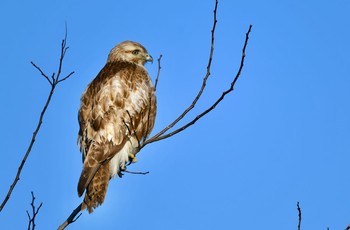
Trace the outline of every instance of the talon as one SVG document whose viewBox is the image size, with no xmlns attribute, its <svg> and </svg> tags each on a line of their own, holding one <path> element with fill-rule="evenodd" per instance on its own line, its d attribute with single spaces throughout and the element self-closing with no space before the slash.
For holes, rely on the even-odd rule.
<svg viewBox="0 0 350 230">
<path fill-rule="evenodd" d="M 121 179 L 124 174 L 120 171 L 119 170 L 118 175 Z M 125 169 L 124 168 L 124 170 L 125 170 Z"/>
<path fill-rule="evenodd" d="M 123 163 L 123 165 L 120 165 L 120 172 L 126 171 L 126 167 Z"/>
<path fill-rule="evenodd" d="M 134 163 L 138 161 L 135 155 L 131 153 L 130 153 L 128 157 L 129 157 L 129 164 Z"/>
</svg>

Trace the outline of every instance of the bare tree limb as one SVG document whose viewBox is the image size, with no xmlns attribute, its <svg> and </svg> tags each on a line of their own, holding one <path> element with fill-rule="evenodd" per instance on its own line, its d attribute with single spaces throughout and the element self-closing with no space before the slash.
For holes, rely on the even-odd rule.
<svg viewBox="0 0 350 230">
<path fill-rule="evenodd" d="M 181 120 L 185 117 L 186 114 L 194 108 L 197 102 L 201 96 L 205 88 L 207 80 L 208 79 L 210 75 L 210 71 L 214 49 L 214 38 L 217 21 L 216 17 L 218 4 L 218 0 L 216 0 L 214 9 L 213 14 L 214 14 L 213 18 L 214 18 L 213 26 L 211 32 L 212 36 L 211 37 L 211 45 L 208 63 L 207 67 L 207 71 L 206 75 L 203 80 L 202 86 L 197 95 L 190 106 L 176 119 L 170 124 L 158 133 L 144 142 L 141 148 L 148 144 L 159 140 L 164 139 L 164 138 L 159 139 L 159 137 L 169 130 Z"/>
<path fill-rule="evenodd" d="M 350 224 L 344 229 L 346 230 L 350 230 Z"/>
<path fill-rule="evenodd" d="M 299 202 L 297 202 L 298 217 L 298 230 L 302 229 L 301 228 L 301 226 L 302 214 L 301 209 L 299 205 Z"/>
<path fill-rule="evenodd" d="M 58 227 L 58 230 L 62 230 L 64 229 L 70 224 L 74 222 L 82 215 L 81 211 L 82 207 L 82 203 L 74 210 L 73 211 L 70 215 L 65 222 Z"/>
<path fill-rule="evenodd" d="M 205 115 L 211 111 L 224 99 L 227 94 L 234 90 L 234 86 L 241 73 L 244 64 L 245 54 L 245 50 L 249 39 L 249 35 L 251 31 L 252 25 L 250 25 L 250 26 L 247 33 L 246 34 L 246 39 L 243 47 L 242 54 L 241 63 L 238 71 L 234 79 L 231 83 L 231 86 L 225 91 L 222 94 L 210 107 L 198 115 L 192 120 L 188 123 L 179 128 L 172 132 L 165 135 L 162 135 L 158 137 L 154 140 L 149 140 L 150 143 L 156 141 L 162 140 L 172 136 L 184 130 L 195 123 L 197 121 Z M 144 145 L 148 144 L 149 143 L 145 143 Z"/>
<path fill-rule="evenodd" d="M 35 223 L 35 219 L 39 211 L 42 206 L 43 203 L 41 202 L 38 208 L 36 209 L 34 202 L 35 202 L 35 197 L 33 192 L 31 192 L 32 198 L 31 206 L 32 208 L 32 214 L 33 216 L 31 217 L 27 209 L 27 211 L 26 211 L 29 221 L 28 226 L 28 230 L 34 230 L 36 225 Z"/>
<path fill-rule="evenodd" d="M 190 106 L 176 119 L 169 125 L 161 131 L 155 135 L 144 142 L 142 144 L 139 150 L 148 144 L 170 137 L 184 130 L 195 123 L 195 122 L 214 109 L 224 98 L 227 94 L 234 90 L 234 87 L 241 73 L 243 68 L 246 55 L 245 51 L 249 40 L 249 36 L 251 31 L 252 25 L 250 25 L 246 35 L 245 41 L 243 46 L 241 60 L 240 65 L 235 77 L 231 83 L 231 86 L 225 91 L 222 94 L 210 107 L 198 115 L 192 120 L 188 123 L 177 129 L 167 134 L 164 134 L 170 129 L 181 120 L 182 120 L 191 109 L 193 109 L 197 102 L 201 96 L 206 86 L 207 79 L 209 78 L 211 65 L 214 49 L 214 39 L 216 24 L 217 22 L 216 17 L 217 7 L 218 1 L 216 1 L 214 12 L 214 21 L 212 31 L 211 47 L 208 64 L 207 69 L 207 73 L 203 80 L 202 86 L 197 95 Z"/>
<path fill-rule="evenodd" d="M 1 212 L 9 199 L 18 181 L 19 181 L 21 172 L 31 151 L 35 141 L 38 133 L 41 127 L 45 113 L 50 103 L 55 89 L 59 83 L 67 79 L 74 74 L 74 71 L 70 73 L 61 79 L 61 74 L 64 57 L 66 52 L 68 48 L 66 45 L 67 35 L 67 27 L 65 36 L 61 44 L 61 51 L 58 70 L 57 76 L 54 72 L 51 77 L 52 80 L 41 70 L 42 69 L 32 62 L 31 63 L 49 83 L 51 85 L 51 89 L 48 96 L 45 104 L 40 114 L 39 120 L 36 128 L 33 133 L 32 138 L 25 154 L 18 168 L 17 173 L 0 207 L 0 212 Z"/>
</svg>

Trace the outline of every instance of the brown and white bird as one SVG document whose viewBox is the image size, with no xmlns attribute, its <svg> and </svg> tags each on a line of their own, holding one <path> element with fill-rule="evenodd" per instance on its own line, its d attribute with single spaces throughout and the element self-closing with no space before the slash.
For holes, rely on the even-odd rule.
<svg viewBox="0 0 350 230">
<path fill-rule="evenodd" d="M 80 128 L 78 136 L 78 140 L 83 157 L 83 168 L 78 185 L 78 195 L 82 196 L 85 190 L 85 196 L 82 205 L 83 211 L 86 207 L 90 214 L 98 205 L 103 204 L 107 190 L 109 180 L 117 175 L 121 176 L 121 172 L 126 169 L 126 164 L 136 161 L 135 155 L 140 143 L 145 140 L 153 128 L 156 114 L 156 98 L 150 77 L 144 66 L 147 61 L 153 62 L 152 56 L 148 54 L 146 49 L 140 44 L 132 41 L 125 41 L 114 47 L 110 52 L 106 64 L 93 81 L 88 85 L 81 98 L 81 105 L 79 111 L 78 117 Z"/>
</svg>

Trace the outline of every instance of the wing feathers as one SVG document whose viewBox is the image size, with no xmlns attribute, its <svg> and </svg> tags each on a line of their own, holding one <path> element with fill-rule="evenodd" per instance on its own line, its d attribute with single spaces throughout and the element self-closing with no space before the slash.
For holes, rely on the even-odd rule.
<svg viewBox="0 0 350 230">
<path fill-rule="evenodd" d="M 90 187 L 89 185 L 94 177 L 99 173 L 101 167 L 107 164 L 109 160 L 115 156 L 121 149 L 124 146 L 127 139 L 123 139 L 123 141 L 119 145 L 115 145 L 111 142 L 102 144 L 96 144 L 96 143 L 91 146 L 87 156 L 84 161 L 84 165 L 78 184 L 78 195 L 81 197 L 85 189 L 89 189 Z"/>
<path fill-rule="evenodd" d="M 84 167 L 81 174 L 78 185 L 78 195 L 81 197 L 86 190 L 83 207 L 90 212 L 104 201 L 110 176 L 120 171 L 120 167 L 127 163 L 129 155 L 138 144 L 136 140 L 144 140 L 149 134 L 153 128 L 156 110 L 156 101 L 150 78 L 148 74 L 144 68 L 135 64 L 126 62 L 108 62 L 95 79 L 89 84 L 82 97 L 78 116 L 80 127 L 78 139 L 83 156 Z M 116 154 L 121 154 L 116 157 Z"/>
<path fill-rule="evenodd" d="M 85 190 L 88 186 L 94 176 L 101 166 L 101 164 L 98 164 L 94 167 L 90 168 L 84 167 L 81 173 L 81 175 L 78 184 L 78 194 L 80 198 L 83 194 Z"/>
</svg>

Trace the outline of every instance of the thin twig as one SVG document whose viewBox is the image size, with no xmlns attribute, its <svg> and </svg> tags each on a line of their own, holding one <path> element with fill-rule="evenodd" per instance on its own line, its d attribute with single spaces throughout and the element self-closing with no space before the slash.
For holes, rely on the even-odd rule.
<svg viewBox="0 0 350 230">
<path fill-rule="evenodd" d="M 67 79 L 73 74 L 74 74 L 74 71 L 70 73 L 65 77 L 57 81 L 57 83 L 59 83 L 66 80 Z"/>
<path fill-rule="evenodd" d="M 216 17 L 218 5 L 218 0 L 216 0 L 214 9 L 213 14 L 213 26 L 211 32 L 211 46 L 210 50 L 206 76 L 203 79 L 202 85 L 197 95 L 189 107 L 176 119 L 173 122 L 158 133 L 144 142 L 142 147 L 143 147 L 148 144 L 159 140 L 163 139 L 165 138 L 160 138 L 160 137 L 185 117 L 186 114 L 194 108 L 197 102 L 201 96 L 206 86 L 206 83 L 210 75 L 210 72 L 211 66 L 214 50 L 215 32 L 217 21 L 217 17 Z"/>
<path fill-rule="evenodd" d="M 35 224 L 35 219 L 39 211 L 42 206 L 43 202 L 42 204 L 42 201 L 37 209 L 35 207 L 34 201 L 35 203 L 35 197 L 33 192 L 31 192 L 32 198 L 31 206 L 32 208 L 32 214 L 33 216 L 31 217 L 27 209 L 27 211 L 26 211 L 29 221 L 28 226 L 28 230 L 34 230 L 36 225 Z"/>
<path fill-rule="evenodd" d="M 153 88 L 153 92 L 149 93 L 151 94 L 149 98 L 149 106 L 150 104 L 148 111 L 147 117 L 147 121 L 146 132 L 144 133 L 149 133 L 150 123 L 150 116 L 152 108 L 152 94 L 156 92 L 157 87 L 159 78 L 160 76 L 161 69 L 161 65 L 162 53 L 157 60 L 158 62 L 158 69 L 156 77 L 155 84 Z M 139 140 L 138 146 L 139 147 L 135 148 L 133 154 L 135 155 L 139 152 L 142 147 L 141 147 L 147 138 L 147 136 L 143 136 L 141 141 L 142 143 L 142 145 Z"/>
<path fill-rule="evenodd" d="M 156 91 L 157 86 L 160 74 L 161 69 L 161 65 L 162 53 L 157 60 L 158 62 L 158 69 L 156 78 L 154 87 L 154 91 Z"/>
<path fill-rule="evenodd" d="M 75 209 L 74 209 L 70 216 L 69 216 L 65 222 L 58 227 L 58 230 L 62 230 L 64 229 L 70 224 L 74 222 L 82 215 L 81 210 L 82 212 L 81 207 L 82 209 L 82 203 Z"/>
<path fill-rule="evenodd" d="M 298 217 L 298 230 L 302 229 L 301 228 L 301 226 L 302 214 L 301 209 L 299 205 L 299 202 L 297 202 Z"/>
<path fill-rule="evenodd" d="M 136 172 L 125 170 L 123 172 L 131 174 L 137 174 L 144 175 L 149 174 L 149 171 L 145 172 Z"/>
<path fill-rule="evenodd" d="M 49 83 L 52 87 L 53 82 L 52 84 L 52 82 L 48 77 L 41 69 L 41 68 L 36 65 L 36 64 L 31 61 L 31 63 L 41 74 Z"/>
<path fill-rule="evenodd" d="M 67 33 L 67 29 L 65 35 L 65 36 L 61 44 L 61 50 L 59 66 L 57 75 L 56 76 L 54 72 L 51 76 L 52 80 L 49 79 L 48 75 L 43 72 L 40 67 L 39 67 L 35 64 L 32 61 L 31 63 L 51 85 L 51 89 L 48 96 L 45 104 L 40 114 L 39 120 L 36 128 L 33 133 L 31 141 L 18 169 L 15 177 L 0 207 L 0 212 L 1 212 L 9 199 L 12 193 L 12 192 L 20 178 L 20 175 L 26 161 L 31 151 L 33 146 L 36 139 L 36 137 L 41 127 L 45 113 L 49 105 L 56 87 L 59 83 L 68 78 L 73 74 L 74 74 L 74 71 L 70 73 L 65 77 L 61 80 L 60 77 L 62 69 L 63 60 L 67 49 L 66 45 Z"/>
</svg>

